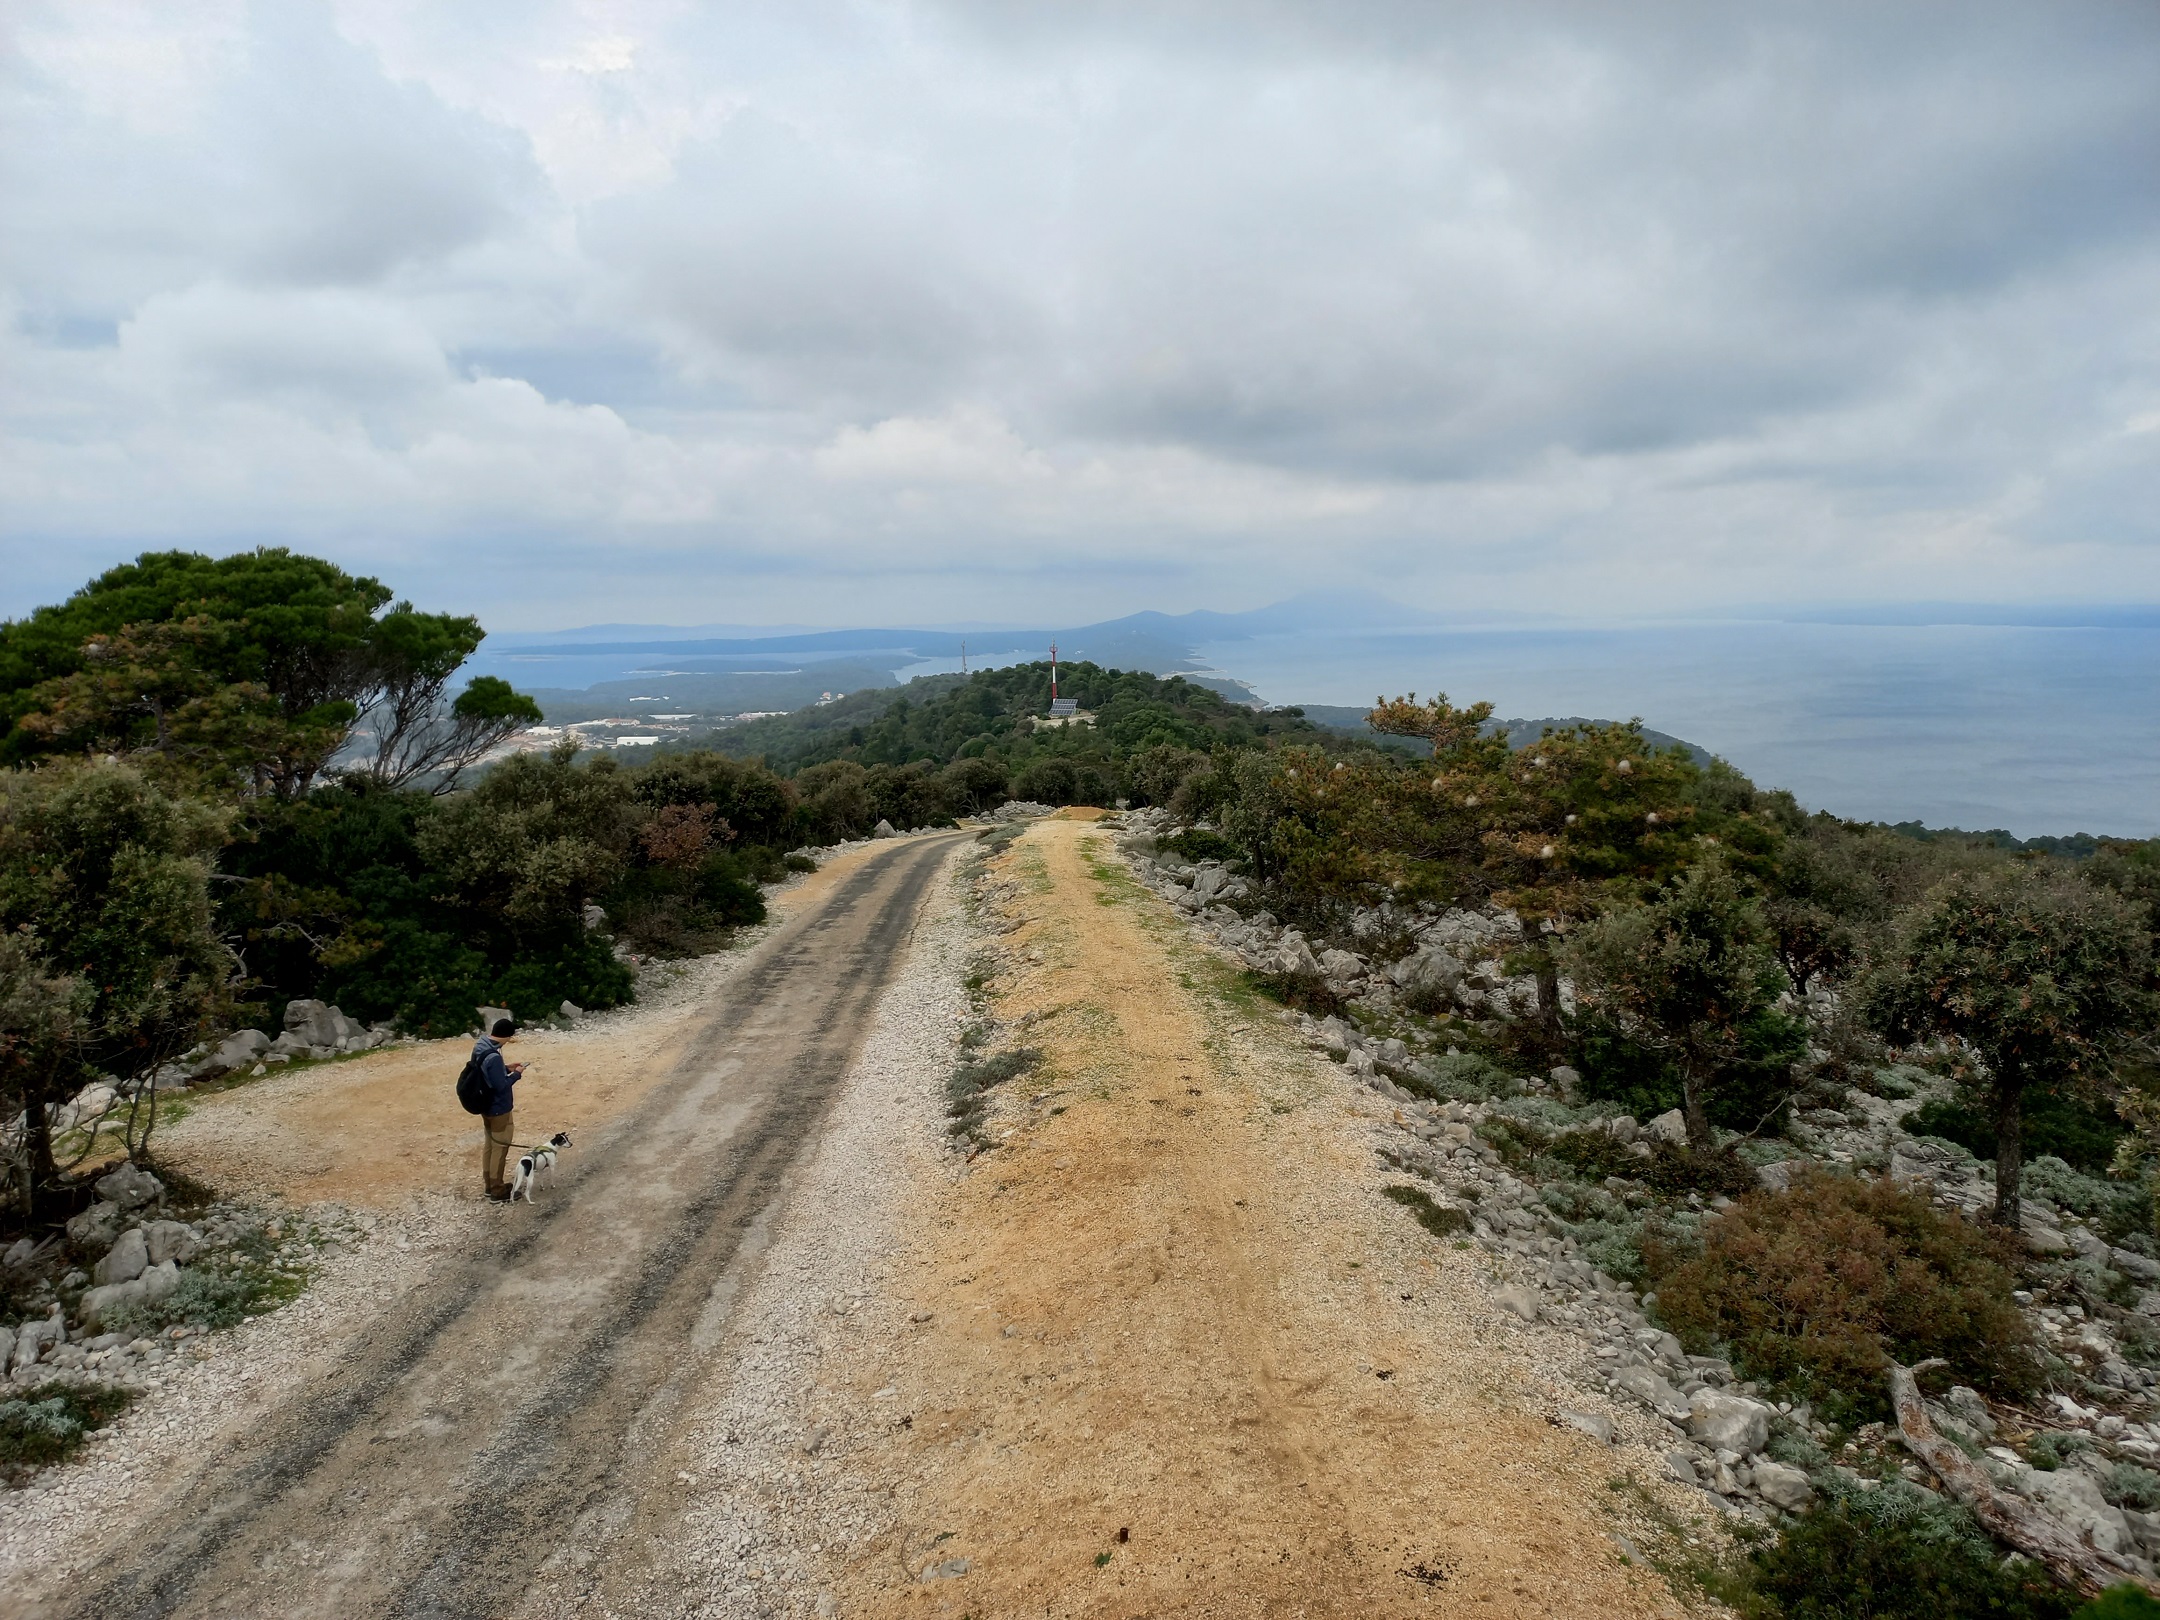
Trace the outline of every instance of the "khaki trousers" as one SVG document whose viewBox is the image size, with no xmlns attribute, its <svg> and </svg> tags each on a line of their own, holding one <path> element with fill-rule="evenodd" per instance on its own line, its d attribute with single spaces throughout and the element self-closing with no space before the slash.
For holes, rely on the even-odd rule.
<svg viewBox="0 0 2160 1620">
<path fill-rule="evenodd" d="M 513 1140 L 514 1112 L 495 1116 L 485 1116 L 486 1139 L 483 1149 L 483 1173 L 485 1190 L 492 1193 L 508 1186 L 505 1173 L 508 1150 Z"/>
</svg>

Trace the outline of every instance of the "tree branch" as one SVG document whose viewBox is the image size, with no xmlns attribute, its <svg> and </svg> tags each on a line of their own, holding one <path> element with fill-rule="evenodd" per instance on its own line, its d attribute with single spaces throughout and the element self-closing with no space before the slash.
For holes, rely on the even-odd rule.
<svg viewBox="0 0 2160 1620">
<path fill-rule="evenodd" d="M 2012 1547 L 2042 1562 L 2056 1575 L 2088 1596 L 2127 1579 L 2150 1592 L 2160 1593 L 2160 1584 L 2135 1576 L 2126 1564 L 2072 1534 L 2065 1526 L 2021 1498 L 1998 1492 L 1985 1469 L 1935 1430 L 1925 1411 L 1917 1382 L 1918 1373 L 1947 1364 L 1931 1358 L 1908 1368 L 1891 1363 L 1889 1377 L 1900 1437 L 1907 1448 L 1940 1477 L 1952 1496 L 1970 1509 L 1985 1528 Z"/>
</svg>

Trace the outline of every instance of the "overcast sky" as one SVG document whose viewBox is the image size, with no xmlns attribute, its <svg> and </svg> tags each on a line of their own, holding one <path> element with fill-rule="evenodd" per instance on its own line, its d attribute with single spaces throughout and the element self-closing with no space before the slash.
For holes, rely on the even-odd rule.
<svg viewBox="0 0 2160 1620">
<path fill-rule="evenodd" d="M 18 613 L 146 546 L 294 543 L 507 629 L 617 620 L 829 623 L 985 619 L 1070 623 L 1147 607 L 1240 609 L 1316 585 L 1373 588 L 1420 607 L 1533 606 L 1595 614 L 1776 600 L 2160 600 L 2160 7 L 2123 3 L 1449 6 L 1426 0 L 1136 0 L 1131 4 L 537 3 L 13 0 L 0 30 L 0 614 Z"/>
</svg>

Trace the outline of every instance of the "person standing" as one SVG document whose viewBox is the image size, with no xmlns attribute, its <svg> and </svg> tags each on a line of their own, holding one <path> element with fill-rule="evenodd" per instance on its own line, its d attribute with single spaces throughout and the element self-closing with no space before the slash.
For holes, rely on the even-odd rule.
<svg viewBox="0 0 2160 1620">
<path fill-rule="evenodd" d="M 510 1018 L 500 1018 L 475 1044 L 472 1056 L 479 1069 L 485 1094 L 483 1163 L 484 1195 L 493 1201 L 507 1201 L 510 1189 L 505 1170 L 513 1136 L 514 1087 L 525 1066 L 506 1062 L 502 1047 L 517 1036 L 517 1027 Z"/>
</svg>

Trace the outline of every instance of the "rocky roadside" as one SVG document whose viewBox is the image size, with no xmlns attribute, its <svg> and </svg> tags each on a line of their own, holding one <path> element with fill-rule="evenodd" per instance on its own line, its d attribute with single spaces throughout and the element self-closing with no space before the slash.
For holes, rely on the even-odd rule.
<svg viewBox="0 0 2160 1620">
<path fill-rule="evenodd" d="M 972 1012 L 962 983 L 976 941 L 956 881 L 941 879 L 869 1029 L 814 1154 L 793 1176 L 786 1213 L 753 1244 L 725 1327 L 736 1348 L 726 1370 L 683 1417 L 682 1522 L 652 1562 L 608 1598 L 611 1611 L 654 1615 L 770 1617 L 839 1613 L 832 1586 L 859 1550 L 892 1531 L 894 1506 L 888 1486 L 849 1465 L 898 1419 L 889 1395 L 863 1398 L 837 1370 L 876 1361 L 885 1345 L 913 1331 L 895 1266 L 902 1210 L 914 1190 L 960 1172 L 946 1132 L 941 1094 Z"/>
<path fill-rule="evenodd" d="M 447 1244 L 460 1243 L 480 1213 L 462 1185 L 448 1191 L 393 1189 L 370 1209 L 288 1198 L 283 1171 L 320 1162 L 303 1140 L 271 1141 L 294 1110 L 266 1106 L 282 1096 L 305 1097 L 322 1077 L 354 1075 L 344 1060 L 422 1043 L 359 1030 L 334 1007 L 295 1001 L 285 1017 L 293 1042 L 269 1052 L 259 1031 L 243 1031 L 190 1056 L 194 1088 L 245 1087 L 237 1114 L 221 1100 L 161 1129 L 159 1140 L 184 1164 L 199 1127 L 213 1126 L 220 1146 L 215 1193 L 182 1177 L 175 1187 L 125 1161 L 93 1183 L 94 1202 L 69 1222 L 65 1238 L 21 1239 L 0 1253 L 0 1485 L 0 1537 L 10 1561 L 64 1557 L 77 1536 L 197 1444 L 206 1444 L 254 1398 L 281 1390 L 307 1360 L 353 1330 Z M 639 1002 L 601 1014 L 566 1007 L 530 1033 L 531 1053 L 550 1061 L 576 1041 L 608 1049 L 663 1043 L 681 1015 L 719 992 L 768 929 L 744 929 L 730 951 L 686 961 L 642 964 Z M 781 893 L 808 881 L 799 874 L 774 890 Z M 158 1090 L 180 1089 L 169 1074 Z M 88 1099 L 101 1112 L 112 1099 Z"/>
<path fill-rule="evenodd" d="M 442 1196 L 395 1215 L 319 1209 L 300 1212 L 220 1204 L 182 1224 L 200 1234 L 197 1270 L 239 1255 L 261 1300 L 278 1306 L 219 1332 L 183 1324 L 114 1344 L 101 1333 L 76 1332 L 10 1377 L 9 1396 L 36 1398 L 55 1388 L 99 1386 L 124 1390 L 132 1403 L 110 1422 L 83 1437 L 80 1452 L 63 1464 L 39 1469 L 17 1489 L 0 1492 L 0 1585 L 29 1568 L 87 1569 L 127 1523 L 134 1502 L 153 1500 L 165 1485 L 261 1410 L 262 1404 L 333 1363 L 352 1332 L 425 1272 L 433 1255 L 456 1252 L 481 1212 L 468 1202 Z"/>
<path fill-rule="evenodd" d="M 1448 1042 L 1432 1012 L 1486 1028 L 1536 1012 L 1536 981 L 1507 973 L 1502 959 L 1522 933 L 1506 911 L 1361 912 L 1345 945 L 1319 947 L 1254 905 L 1250 885 L 1221 860 L 1187 858 L 1163 847 L 1174 826 L 1162 811 L 1130 814 L 1120 845 L 1137 878 L 1185 913 L 1193 932 L 1246 970 L 1324 987 L 1342 1014 L 1298 1017 L 1307 1040 L 1388 1103 L 1392 1122 L 1374 1135 L 1381 1163 L 1411 1179 L 1399 1195 L 1438 1231 L 1458 1232 L 1490 1258 L 1498 1303 L 1534 1335 L 1582 1400 L 1555 1417 L 1609 1439 L 1612 1416 L 1658 1451 L 1665 1472 L 1720 1515 L 1768 1521 L 1803 1511 L 1834 1482 L 1867 1488 L 1894 1477 L 1927 1491 L 1942 1485 L 1878 1423 L 1845 1435 L 1804 1406 L 1775 1401 L 1721 1359 L 1691 1355 L 1657 1318 L 1656 1303 L 1623 1280 L 1644 1220 L 1656 1216 L 1685 1232 L 1731 1207 L 1730 1192 L 1661 1197 L 1639 1176 L 1538 1178 L 1532 1148 L 1575 1133 L 1595 1133 L 1643 1162 L 1685 1137 L 1678 1113 L 1643 1122 L 1582 1096 L 1573 1070 L 1510 1076 Z M 2160 1402 L 2160 1265 L 2149 1233 L 2126 1231 L 2125 1208 L 2141 1194 L 2043 1157 L 2028 1167 L 2025 1191 L 2026 1286 L 2015 1293 L 2048 1357 L 2050 1395 L 2029 1411 L 1956 1387 L 1926 1408 L 1937 1429 L 1985 1461 L 1998 1489 L 2019 1494 L 2136 1575 L 2152 1577 L 2160 1545 Z M 1756 1184 L 1780 1189 L 1803 1164 L 1889 1176 L 1970 1217 L 1993 1205 L 1993 1169 L 1952 1141 L 1910 1133 L 1905 1122 L 1951 1087 L 1929 1071 L 1901 1064 L 1865 1075 L 1832 1106 L 1801 1110 L 1779 1139 L 1733 1143 Z"/>
</svg>

